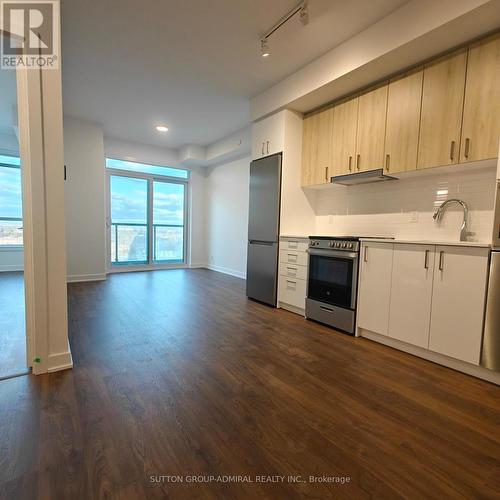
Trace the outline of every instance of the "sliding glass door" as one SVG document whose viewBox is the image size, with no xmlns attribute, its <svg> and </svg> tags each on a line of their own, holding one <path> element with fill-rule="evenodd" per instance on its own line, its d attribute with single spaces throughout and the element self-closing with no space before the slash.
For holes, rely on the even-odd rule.
<svg viewBox="0 0 500 500">
<path fill-rule="evenodd" d="M 174 179 L 164 179 L 150 175 L 124 173 L 113 170 L 109 175 L 110 217 L 109 225 L 110 235 L 109 239 L 111 267 L 126 266 L 163 266 L 184 264 L 186 257 L 186 192 L 187 182 Z"/>
<path fill-rule="evenodd" d="M 111 264 L 147 264 L 149 260 L 148 229 L 148 181 L 144 179 L 114 175 L 110 175 L 111 209 Z"/>
</svg>

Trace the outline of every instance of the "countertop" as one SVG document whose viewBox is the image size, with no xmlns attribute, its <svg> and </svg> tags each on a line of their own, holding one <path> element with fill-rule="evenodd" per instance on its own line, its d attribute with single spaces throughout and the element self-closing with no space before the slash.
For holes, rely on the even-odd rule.
<svg viewBox="0 0 500 500">
<path fill-rule="evenodd" d="M 297 235 L 281 234 L 280 237 L 281 238 L 301 239 L 309 239 L 309 235 Z"/>
<path fill-rule="evenodd" d="M 389 243 L 414 244 L 432 245 L 451 246 L 463 246 L 470 247 L 491 248 L 491 244 L 486 242 L 462 241 L 447 241 L 425 240 L 396 239 L 390 238 L 367 238 L 360 238 L 360 241 L 382 242 Z"/>
</svg>

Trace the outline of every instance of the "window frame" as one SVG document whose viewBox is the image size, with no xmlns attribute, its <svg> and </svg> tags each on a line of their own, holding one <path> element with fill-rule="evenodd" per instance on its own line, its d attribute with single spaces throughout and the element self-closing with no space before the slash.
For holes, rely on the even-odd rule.
<svg viewBox="0 0 500 500">
<path fill-rule="evenodd" d="M 107 272 L 112 273 L 161 269 L 185 268 L 189 267 L 188 259 L 189 239 L 190 232 L 189 228 L 190 216 L 189 212 L 190 186 L 191 174 L 190 170 L 186 169 L 187 174 L 187 178 L 183 178 L 144 173 L 126 170 L 112 168 L 105 165 L 106 175 L 106 191 L 107 203 L 106 226 L 106 240 L 107 244 L 106 252 Z M 111 258 L 111 232 L 112 228 L 111 211 L 111 176 L 118 176 L 148 180 L 147 189 L 148 193 L 147 206 L 147 230 L 148 246 L 147 250 L 148 256 L 147 263 L 112 263 Z M 153 261 L 154 255 L 153 206 L 153 185 L 154 181 L 171 183 L 184 185 L 183 240 L 183 261 Z"/>
<path fill-rule="evenodd" d="M 2 217 L 0 213 L 0 221 L 7 221 L 18 222 L 23 226 L 23 208 L 24 204 L 23 193 L 23 187 L 22 170 L 21 165 L 16 165 L 4 163 L 0 161 L 0 168 L 8 168 L 17 169 L 20 171 L 21 195 L 21 218 Z M 0 252 L 20 251 L 24 251 L 24 233 L 23 236 L 23 244 L 0 244 Z M 0 149 L 0 154 L 3 156 L 7 156 L 21 160 L 20 155 Z"/>
</svg>

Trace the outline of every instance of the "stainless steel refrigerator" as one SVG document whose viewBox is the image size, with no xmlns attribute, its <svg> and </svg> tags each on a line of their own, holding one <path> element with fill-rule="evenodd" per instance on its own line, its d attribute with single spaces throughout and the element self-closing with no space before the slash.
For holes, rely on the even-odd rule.
<svg viewBox="0 0 500 500">
<path fill-rule="evenodd" d="M 278 153 L 261 159 L 252 161 L 250 165 L 250 182 L 247 274 L 246 289 L 248 297 L 276 307 L 277 299 L 279 223 L 280 215 L 281 175 L 282 154 Z"/>
</svg>

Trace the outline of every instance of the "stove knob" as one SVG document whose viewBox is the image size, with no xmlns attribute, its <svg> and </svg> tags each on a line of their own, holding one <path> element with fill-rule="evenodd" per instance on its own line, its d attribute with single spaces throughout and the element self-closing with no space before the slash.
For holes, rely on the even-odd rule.
<svg viewBox="0 0 500 500">
<path fill-rule="evenodd" d="M 349 249 L 352 249 L 353 248 L 353 244 L 351 243 L 349 243 L 348 246 Z"/>
<path fill-rule="evenodd" d="M 333 242 L 329 242 L 329 247 L 333 247 L 334 245 L 334 243 Z"/>
</svg>

